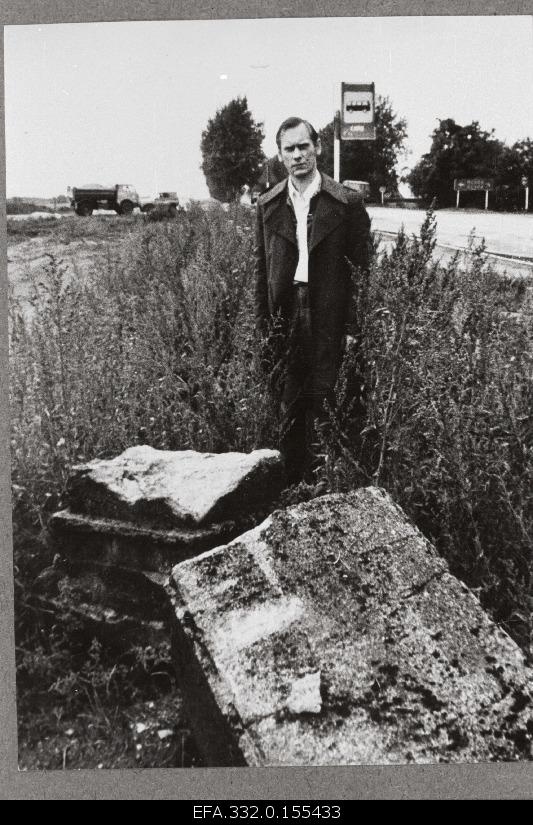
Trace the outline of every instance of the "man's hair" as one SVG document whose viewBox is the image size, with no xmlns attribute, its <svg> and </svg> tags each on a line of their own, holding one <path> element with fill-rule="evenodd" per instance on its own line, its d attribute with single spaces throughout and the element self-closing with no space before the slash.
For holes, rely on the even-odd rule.
<svg viewBox="0 0 533 825">
<path fill-rule="evenodd" d="M 276 142 L 279 150 L 281 147 L 281 138 L 284 132 L 303 124 L 307 127 L 312 142 L 316 145 L 318 140 L 318 134 L 309 121 L 299 117 L 290 117 L 281 124 L 276 134 Z"/>
</svg>

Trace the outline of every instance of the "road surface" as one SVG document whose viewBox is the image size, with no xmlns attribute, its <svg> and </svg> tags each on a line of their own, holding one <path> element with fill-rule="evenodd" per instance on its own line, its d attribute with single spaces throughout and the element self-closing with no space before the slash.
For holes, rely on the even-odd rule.
<svg viewBox="0 0 533 825">
<path fill-rule="evenodd" d="M 504 269 L 515 274 L 533 275 L 533 214 L 517 214 L 489 212 L 474 210 L 440 210 L 435 213 L 437 224 L 437 255 L 445 262 L 452 256 L 455 250 L 463 250 L 467 248 L 470 234 L 473 233 L 476 244 L 485 239 L 487 252 L 491 254 L 491 260 L 500 271 Z M 426 215 L 425 211 L 419 210 L 369 206 L 368 211 L 372 219 L 372 226 L 386 241 L 403 225 L 408 234 L 417 234 Z"/>
</svg>

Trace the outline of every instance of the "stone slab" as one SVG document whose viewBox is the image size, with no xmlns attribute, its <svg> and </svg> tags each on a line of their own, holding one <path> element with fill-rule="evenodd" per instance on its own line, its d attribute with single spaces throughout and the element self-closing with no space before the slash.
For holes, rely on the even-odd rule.
<svg viewBox="0 0 533 825">
<path fill-rule="evenodd" d="M 260 526 L 229 543 L 176 566 L 171 577 L 176 614 L 174 656 L 197 740 L 208 765 L 280 766 L 465 762 L 531 759 L 533 724 L 531 673 L 518 646 L 488 618 L 474 595 L 448 571 L 447 565 L 386 494 L 377 488 L 365 488 L 346 495 L 329 495 L 275 513 Z"/>
<path fill-rule="evenodd" d="M 257 450 L 250 453 L 200 453 L 192 450 L 178 451 L 163 451 L 144 445 L 129 448 L 113 459 L 93 461 L 73 467 L 68 486 L 69 509 L 76 513 L 133 522 L 158 529 L 211 524 L 215 522 L 241 518 L 259 510 L 266 513 L 271 502 L 277 497 L 283 486 L 282 462 L 279 453 L 274 450 Z"/>
<path fill-rule="evenodd" d="M 54 547 L 72 562 L 93 561 L 108 565 L 116 565 L 146 571 L 169 573 L 175 564 L 231 539 L 242 532 L 243 519 L 239 525 L 233 520 L 196 528 L 157 529 L 138 525 L 132 522 L 73 513 L 68 509 L 54 513 L 48 524 L 49 537 Z"/>
</svg>

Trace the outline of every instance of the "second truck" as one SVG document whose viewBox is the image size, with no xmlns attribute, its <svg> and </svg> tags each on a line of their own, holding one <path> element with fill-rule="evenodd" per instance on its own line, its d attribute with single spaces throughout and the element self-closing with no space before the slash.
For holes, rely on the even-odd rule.
<svg viewBox="0 0 533 825">
<path fill-rule="evenodd" d="M 94 211 L 101 209 L 112 210 L 121 215 L 130 215 L 136 207 L 143 212 L 148 212 L 154 209 L 165 212 L 171 217 L 176 214 L 179 206 L 179 200 L 174 192 L 163 192 L 156 198 L 141 198 L 134 186 L 126 184 L 118 184 L 108 187 L 96 184 L 72 188 L 68 190 L 70 196 L 71 204 L 77 215 L 84 217 L 90 217 Z"/>
</svg>

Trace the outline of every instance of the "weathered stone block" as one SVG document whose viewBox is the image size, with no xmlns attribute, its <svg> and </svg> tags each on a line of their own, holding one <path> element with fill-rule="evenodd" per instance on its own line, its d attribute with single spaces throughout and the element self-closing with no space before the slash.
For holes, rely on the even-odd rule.
<svg viewBox="0 0 533 825">
<path fill-rule="evenodd" d="M 176 566 L 172 575 L 177 620 L 174 631 L 176 664 L 198 743 L 209 765 L 328 765 L 510 760 L 531 758 L 533 715 L 530 688 L 531 673 L 518 646 L 488 618 L 473 594 L 449 572 L 444 561 L 385 493 L 373 487 L 345 495 L 329 495 L 273 514 L 265 523 L 229 543 Z"/>
<path fill-rule="evenodd" d="M 162 583 L 175 564 L 230 540 L 262 519 L 282 487 L 281 461 L 278 451 L 260 450 L 251 453 L 203 454 L 192 451 L 166 452 L 143 446 L 128 449 L 118 457 L 107 461 L 98 460 L 74 467 L 69 483 L 69 508 L 55 513 L 48 523 L 48 537 L 62 562 L 64 587 L 68 589 L 68 600 L 72 614 L 87 624 L 87 631 L 125 645 L 149 643 L 152 639 L 168 637 L 168 622 L 159 615 L 157 604 L 164 608 L 164 616 L 169 616 L 170 604 Z M 147 611 L 143 607 L 148 596 L 155 594 Z"/>
<path fill-rule="evenodd" d="M 196 528 L 157 529 L 135 524 L 133 522 L 74 513 L 67 509 L 54 513 L 49 522 L 48 529 L 56 549 L 73 562 L 94 561 L 104 565 L 124 567 L 154 572 L 170 571 L 173 565 L 233 538 L 242 532 L 242 525 L 247 519 L 243 516 L 238 525 L 234 520 Z"/>
<path fill-rule="evenodd" d="M 75 513 L 133 522 L 160 530 L 203 525 L 229 520 L 239 520 L 243 514 L 249 514 L 258 509 L 263 511 L 280 492 L 283 481 L 280 454 L 273 450 L 256 450 L 249 454 L 232 452 L 217 454 L 192 451 L 161 451 L 144 445 L 130 448 L 117 457 L 109 460 L 96 460 L 74 467 L 68 489 L 70 509 Z"/>
</svg>

